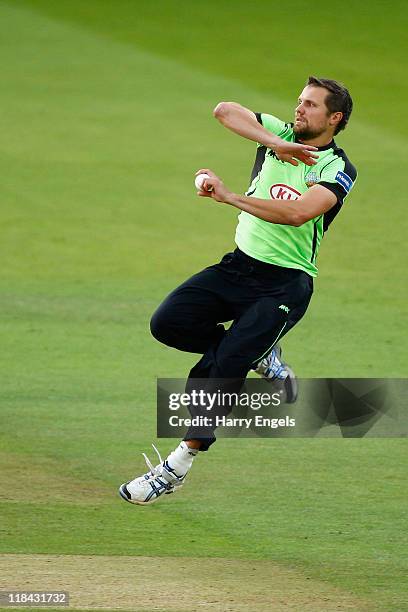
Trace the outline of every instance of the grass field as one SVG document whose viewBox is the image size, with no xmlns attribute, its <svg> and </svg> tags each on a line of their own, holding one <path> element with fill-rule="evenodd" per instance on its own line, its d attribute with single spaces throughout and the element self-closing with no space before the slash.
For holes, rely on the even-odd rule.
<svg viewBox="0 0 408 612">
<path fill-rule="evenodd" d="M 284 340 L 285 353 L 299 376 L 406 377 L 407 344 L 401 333 L 406 312 L 406 205 L 401 183 L 407 151 L 408 127 L 403 120 L 407 86 L 403 58 L 407 53 L 405 3 L 374 1 L 369 8 L 349 0 L 342 3 L 334 20 L 333 7 L 318 0 L 310 6 L 293 0 L 278 6 L 266 1 L 207 1 L 205 6 L 187 1 L 65 0 L 0 0 L 1 91 L 1 158 L 0 324 L 1 506 L 0 589 L 70 590 L 72 610 L 218 610 L 408 610 L 406 590 L 406 443 L 405 439 L 221 440 L 206 457 L 199 457 L 182 493 L 147 509 L 120 502 L 117 486 L 143 469 L 142 454 L 155 439 L 155 377 L 183 377 L 195 358 L 159 345 L 148 333 L 150 313 L 171 288 L 233 247 L 234 210 L 196 199 L 192 176 L 198 167 L 212 166 L 235 191 L 245 190 L 254 154 L 254 146 L 223 130 L 212 117 L 212 108 L 222 99 L 236 100 L 249 107 L 291 119 L 295 100 L 309 73 L 337 78 L 348 84 L 356 103 L 349 129 L 338 138 L 359 171 L 357 187 L 325 239 L 320 252 L 320 273 L 310 311 L 300 326 Z M 161 440 L 159 447 L 166 454 L 175 441 Z"/>
</svg>

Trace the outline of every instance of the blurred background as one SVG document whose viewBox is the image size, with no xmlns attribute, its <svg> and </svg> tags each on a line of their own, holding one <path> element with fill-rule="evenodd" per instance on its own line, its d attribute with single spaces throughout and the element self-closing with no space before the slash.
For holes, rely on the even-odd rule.
<svg viewBox="0 0 408 612">
<path fill-rule="evenodd" d="M 376 1 L 367 8 L 349 0 L 336 9 L 326 3 L 222 2 L 192 3 L 96 0 L 76 1 L 17 0 L 1 3 L 3 73 L 2 78 L 2 265 L 3 289 L 33 297 L 70 292 L 79 298 L 89 292 L 96 305 L 125 291 L 130 321 L 142 323 L 132 341 L 146 341 L 155 356 L 161 352 L 149 339 L 146 317 L 171 287 L 232 248 L 237 213 L 233 209 L 196 199 L 192 179 L 197 167 L 213 167 L 235 191 L 245 191 L 255 154 L 254 145 L 224 130 L 211 115 L 219 100 L 235 100 L 250 108 L 292 120 L 295 102 L 309 73 L 338 79 L 348 86 L 356 104 L 348 129 L 336 138 L 360 172 L 356 188 L 322 244 L 314 300 L 306 319 L 285 341 L 287 357 L 303 376 L 396 376 L 405 374 L 405 348 L 401 340 L 402 309 L 405 304 L 405 216 L 400 185 L 407 151 L 407 126 L 403 119 L 406 86 L 404 58 L 406 16 L 403 3 L 394 2 L 391 11 L 386 3 Z M 170 367 L 174 376 L 186 366 L 179 355 Z M 106 316 L 112 316 L 112 306 L 107 305 Z"/>
<path fill-rule="evenodd" d="M 234 100 L 255 111 L 267 112 L 291 122 L 298 96 L 309 74 L 338 79 L 350 89 L 355 106 L 348 128 L 336 138 L 360 173 L 355 188 L 321 245 L 315 294 L 307 316 L 284 340 L 285 356 L 300 377 L 406 377 L 406 200 L 404 187 L 408 129 L 404 110 L 406 102 L 407 3 L 375 0 L 368 5 L 352 0 L 340 3 L 207 0 L 205 4 L 181 0 L 0 0 L 1 100 L 0 380 L 5 515 L 4 552 L 94 554 L 180 555 L 188 549 L 193 556 L 254 557 L 297 565 L 313 575 L 373 596 L 381 575 L 392 576 L 393 584 L 384 588 L 384 601 L 390 602 L 399 579 L 403 452 L 403 440 L 337 441 L 266 440 L 222 441 L 209 461 L 201 461 L 187 489 L 171 507 L 180 538 L 165 544 L 149 538 L 147 513 L 132 524 L 116 496 L 116 486 L 142 469 L 140 454 L 155 438 L 155 377 L 183 377 L 196 359 L 160 345 L 151 338 L 148 325 L 152 312 L 169 291 L 194 272 L 214 262 L 233 247 L 236 210 L 195 197 L 194 172 L 201 167 L 212 167 L 235 192 L 247 189 L 256 146 L 223 129 L 211 114 L 219 100 Z M 274 469 L 274 492 L 258 488 L 261 476 L 250 486 L 246 505 L 240 504 L 240 480 L 233 468 L 244 451 L 253 470 Z M 219 470 L 227 470 L 229 509 L 219 494 Z M 159 530 L 167 525 L 166 510 L 154 507 L 154 525 Z M 256 524 L 263 538 L 249 542 L 243 525 Z M 30 503 L 20 503 L 27 493 L 14 484 L 28 479 Z M 96 515 L 86 500 L 88 490 L 99 505 Z M 332 568 L 329 577 L 320 572 L 323 557 Z M 354 533 L 346 532 L 352 506 Z M 201 481 L 207 482 L 204 509 Z M 315 534 L 305 547 L 304 533 Z M 393 517 L 385 522 L 385 508 Z"/>
</svg>

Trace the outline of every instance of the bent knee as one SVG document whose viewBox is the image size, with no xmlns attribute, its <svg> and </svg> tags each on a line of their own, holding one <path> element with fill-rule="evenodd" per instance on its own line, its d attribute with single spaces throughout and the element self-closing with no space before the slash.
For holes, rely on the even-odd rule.
<svg viewBox="0 0 408 612">
<path fill-rule="evenodd" d="M 150 331 L 153 337 L 157 340 L 165 344 L 168 344 L 169 336 L 169 331 L 170 327 L 168 319 L 161 311 L 159 307 L 159 309 L 155 311 L 150 321 Z"/>
</svg>

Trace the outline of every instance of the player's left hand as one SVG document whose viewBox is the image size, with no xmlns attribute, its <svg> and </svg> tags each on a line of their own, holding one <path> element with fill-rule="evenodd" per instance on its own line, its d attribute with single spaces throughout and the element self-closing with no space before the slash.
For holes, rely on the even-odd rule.
<svg viewBox="0 0 408 612">
<path fill-rule="evenodd" d="M 195 176 L 205 173 L 209 175 L 210 178 L 206 179 L 203 185 L 203 189 L 197 191 L 197 195 L 201 197 L 208 197 L 218 202 L 224 203 L 228 203 L 231 192 L 228 190 L 222 181 L 214 172 L 207 168 L 201 169 L 196 172 Z"/>
<path fill-rule="evenodd" d="M 289 142 L 282 139 L 279 139 L 272 147 L 278 157 L 282 162 L 286 162 L 297 167 L 298 163 L 298 160 L 309 166 L 315 165 L 319 156 L 317 147 L 300 143 Z"/>
</svg>

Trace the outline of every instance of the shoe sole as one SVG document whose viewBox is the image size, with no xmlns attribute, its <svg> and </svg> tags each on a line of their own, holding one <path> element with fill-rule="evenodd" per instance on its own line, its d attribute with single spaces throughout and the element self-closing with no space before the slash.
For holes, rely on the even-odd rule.
<svg viewBox="0 0 408 612">
<path fill-rule="evenodd" d="M 141 501 L 133 500 L 129 498 L 126 492 L 128 492 L 126 486 L 129 483 L 123 483 L 119 488 L 118 492 L 121 498 L 127 502 L 136 505 L 149 505 L 153 503 L 158 500 L 158 497 L 153 498 L 151 501 L 145 502 Z M 169 491 L 163 494 L 167 495 L 171 494 L 175 491 Z"/>
<path fill-rule="evenodd" d="M 126 484 L 128 484 L 129 483 L 125 483 L 120 486 L 118 491 L 121 498 L 127 502 L 132 504 L 135 505 L 147 505 L 151 504 L 154 500 L 147 502 L 138 501 L 130 499 L 125 491 L 127 491 Z"/>
<path fill-rule="evenodd" d="M 298 385 L 295 373 L 286 363 L 284 368 L 287 370 L 288 374 L 284 382 L 284 386 L 286 393 L 286 403 L 291 404 L 296 402 L 298 395 Z"/>
</svg>

